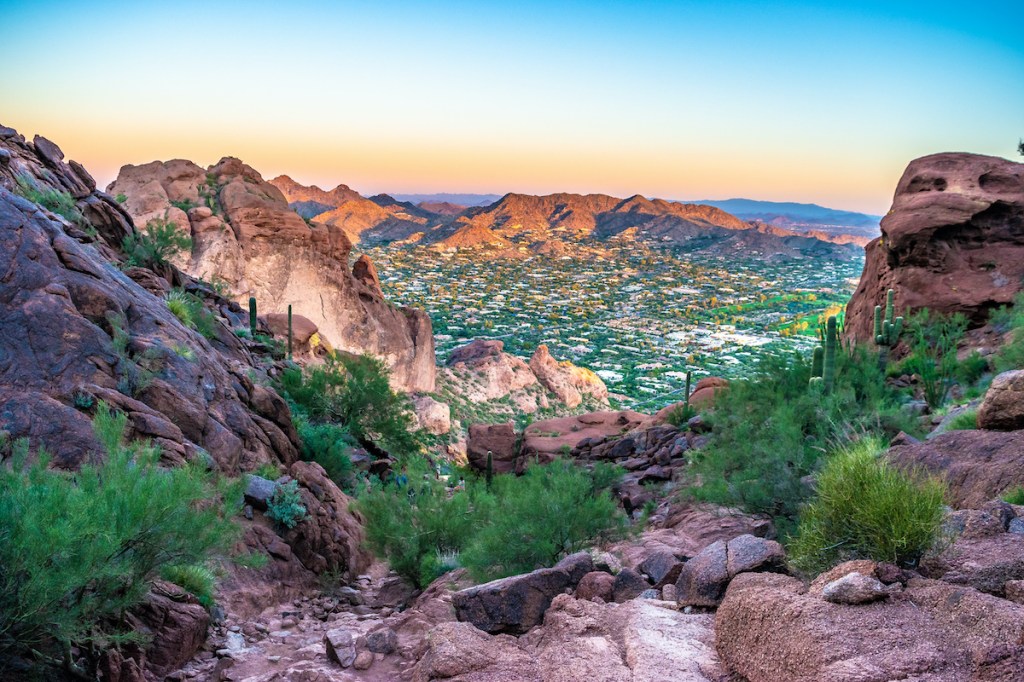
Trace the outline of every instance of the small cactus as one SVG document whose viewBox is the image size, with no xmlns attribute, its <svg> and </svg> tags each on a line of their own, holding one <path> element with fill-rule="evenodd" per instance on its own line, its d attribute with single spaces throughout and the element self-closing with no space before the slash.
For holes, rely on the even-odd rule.
<svg viewBox="0 0 1024 682">
<path fill-rule="evenodd" d="M 255 297 L 249 297 L 249 319 L 250 331 L 252 338 L 256 338 L 257 328 L 257 303 Z"/>
<path fill-rule="evenodd" d="M 287 341 L 288 361 L 292 360 L 293 347 L 292 310 L 292 306 L 288 305 L 288 336 Z"/>
<path fill-rule="evenodd" d="M 819 345 L 814 348 L 812 359 L 812 377 L 821 377 L 823 372 L 824 348 Z"/>
<path fill-rule="evenodd" d="M 888 363 L 889 350 L 898 343 L 903 329 L 904 317 L 895 317 L 894 290 L 890 288 L 887 293 L 886 302 L 883 316 L 883 307 L 879 305 L 874 308 L 874 336 L 876 344 L 879 348 L 879 367 L 884 371 Z"/>
<path fill-rule="evenodd" d="M 491 489 L 494 474 L 493 465 L 493 456 L 491 451 L 488 451 L 486 461 L 485 478 L 487 490 Z"/>
</svg>

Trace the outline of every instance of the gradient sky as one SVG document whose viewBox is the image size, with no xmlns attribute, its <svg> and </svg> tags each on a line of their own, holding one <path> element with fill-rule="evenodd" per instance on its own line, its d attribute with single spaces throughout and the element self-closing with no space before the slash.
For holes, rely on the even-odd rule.
<svg viewBox="0 0 1024 682">
<path fill-rule="evenodd" d="M 226 155 L 238 156 L 269 178 L 281 173 L 328 188 L 341 181 L 362 192 L 600 192 L 673 198 L 750 198 L 815 202 L 834 207 L 884 214 L 907 161 L 938 151 L 970 151 L 1014 158 L 1024 124 L 1024 2 L 530 2 L 182 2 L 0 2 L 0 123 L 51 138 L 106 185 L 122 164 L 187 157 L 205 166 Z"/>
</svg>

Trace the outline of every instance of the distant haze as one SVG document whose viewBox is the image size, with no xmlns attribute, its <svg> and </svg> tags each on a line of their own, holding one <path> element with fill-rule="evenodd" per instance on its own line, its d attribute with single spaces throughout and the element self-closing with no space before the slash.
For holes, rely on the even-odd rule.
<svg viewBox="0 0 1024 682">
<path fill-rule="evenodd" d="M 416 204 L 423 202 L 443 202 L 470 207 L 471 206 L 484 206 L 489 205 L 500 199 L 503 195 L 495 194 L 449 193 L 415 194 L 390 193 L 391 196 L 400 201 L 407 201 Z"/>
</svg>

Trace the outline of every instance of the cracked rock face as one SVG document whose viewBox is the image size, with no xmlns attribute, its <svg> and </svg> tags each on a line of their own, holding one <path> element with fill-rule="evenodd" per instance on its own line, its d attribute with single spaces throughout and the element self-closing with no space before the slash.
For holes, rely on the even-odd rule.
<svg viewBox="0 0 1024 682">
<path fill-rule="evenodd" d="M 429 317 L 421 310 L 391 306 L 382 297 L 374 265 L 365 257 L 357 261 L 354 274 L 347 264 L 352 244 L 341 228 L 328 224 L 308 223 L 290 208 L 281 191 L 239 160 L 228 157 L 206 170 L 183 159 L 124 167 L 108 191 L 126 196 L 125 208 L 140 226 L 155 218 L 171 220 L 193 237 L 193 251 L 175 263 L 191 274 L 210 281 L 223 280 L 237 301 L 246 306 L 250 295 L 256 298 L 260 313 L 285 313 L 291 304 L 295 314 L 307 318 L 336 349 L 354 353 L 370 353 L 383 358 L 391 370 L 393 387 L 406 391 L 433 392 L 436 373 L 432 329 Z"/>
<path fill-rule="evenodd" d="M 900 314 L 925 308 L 945 314 L 959 312 L 965 314 L 974 326 L 984 325 L 992 308 L 1009 303 L 1021 288 L 1024 274 L 1024 165 L 999 158 L 965 153 L 943 153 L 911 161 L 897 187 L 891 209 L 881 222 L 882 236 L 865 246 L 866 260 L 861 281 L 847 308 L 845 334 L 860 342 L 873 341 L 873 313 L 875 305 L 884 305 L 887 289 L 894 289 Z"/>
</svg>

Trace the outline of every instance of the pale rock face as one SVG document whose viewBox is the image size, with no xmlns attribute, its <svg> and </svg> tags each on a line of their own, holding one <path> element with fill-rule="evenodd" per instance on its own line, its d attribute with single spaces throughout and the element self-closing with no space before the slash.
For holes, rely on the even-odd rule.
<svg viewBox="0 0 1024 682">
<path fill-rule="evenodd" d="M 450 405 L 435 400 L 427 396 L 417 396 L 413 400 L 415 414 L 420 427 L 433 435 L 441 435 L 447 433 L 452 429 Z"/>
<path fill-rule="evenodd" d="M 189 273 L 211 281 L 224 280 L 238 302 L 246 306 L 249 296 L 256 297 L 260 313 L 284 313 L 291 304 L 294 313 L 308 318 L 336 349 L 356 353 L 369 353 L 382 358 L 392 371 L 392 385 L 399 390 L 427 392 L 434 390 L 436 373 L 432 330 L 429 318 L 422 311 L 391 306 L 382 299 L 372 262 L 361 260 L 356 277 L 347 267 L 351 243 L 340 229 L 329 225 L 310 225 L 290 209 L 281 191 L 237 159 L 225 158 L 207 171 L 188 161 L 178 160 L 123 167 L 118 178 L 107 190 L 128 196 L 125 207 L 140 226 L 154 218 L 173 220 L 181 229 L 188 229 L 193 239 L 193 252 L 179 264 Z M 195 205 L 186 213 L 170 202 L 185 202 Z"/>
<path fill-rule="evenodd" d="M 559 363 L 551 356 L 546 345 L 540 344 L 530 360 L 530 368 L 540 382 L 570 408 L 578 406 L 583 400 L 584 395 L 588 395 L 601 402 L 607 404 L 608 400 L 608 390 L 603 381 L 593 372 L 587 369 L 575 366 L 567 362 Z"/>
</svg>

